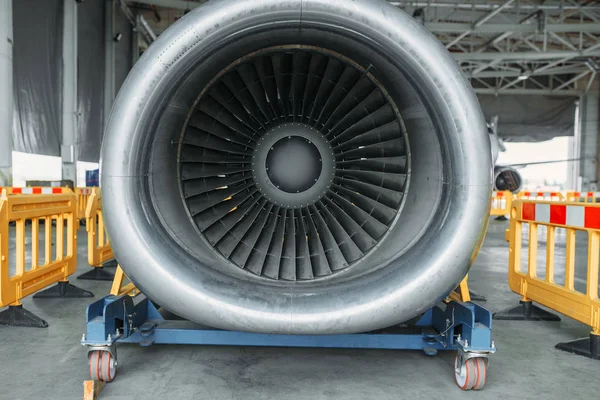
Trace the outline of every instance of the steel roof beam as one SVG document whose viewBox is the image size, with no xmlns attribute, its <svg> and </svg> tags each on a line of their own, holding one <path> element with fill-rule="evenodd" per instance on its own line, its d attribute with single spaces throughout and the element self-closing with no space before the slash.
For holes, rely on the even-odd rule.
<svg viewBox="0 0 600 400">
<path fill-rule="evenodd" d="M 488 13 L 473 24 L 471 29 L 463 31 L 461 34 L 446 45 L 446 48 L 450 48 L 478 28 L 483 25 L 492 18 L 501 12 L 507 7 L 514 3 L 516 0 L 507 0 L 504 4 Z"/>
<path fill-rule="evenodd" d="M 472 74 L 465 70 L 465 75 L 468 77 L 486 78 L 490 78 L 503 77 L 508 78 L 512 77 L 516 78 L 522 75 L 523 73 L 519 71 L 487 71 L 477 72 L 473 71 Z M 559 68 L 551 70 L 547 70 L 536 73 L 530 74 L 530 76 L 542 76 L 546 75 L 567 74 L 578 74 L 587 71 L 589 72 L 589 69 L 582 67 L 570 67 L 568 68 Z"/>
<path fill-rule="evenodd" d="M 479 94 L 500 95 L 498 94 L 507 95 L 535 95 L 558 96 L 580 96 L 585 92 L 582 90 L 568 90 L 554 91 L 550 89 L 504 89 L 474 88 L 475 92 Z"/>
<path fill-rule="evenodd" d="M 494 52 L 472 53 L 451 53 L 455 59 L 459 61 L 482 60 L 486 60 L 493 61 L 498 60 L 527 61 L 536 60 L 569 59 L 579 57 L 600 56 L 600 50 L 595 46 L 589 50 L 577 51 L 561 51 L 539 52 Z"/>
<path fill-rule="evenodd" d="M 393 5 L 400 7 L 423 7 L 450 8 L 487 11 L 496 9 L 502 6 L 502 3 L 494 3 L 486 1 L 478 2 L 469 2 L 465 1 L 461 3 L 451 2 L 413 1 L 388 1 Z M 562 1 L 548 1 L 541 5 L 527 4 L 513 4 L 506 7 L 508 9 L 535 10 L 569 10 L 576 10 L 583 9 L 587 11 L 592 10 L 600 10 L 600 5 L 591 5 L 585 6 L 562 4 Z M 197 7 L 203 2 L 180 0 L 135 0 L 135 2 L 159 6 L 167 8 L 171 8 L 185 10 L 190 10 Z M 132 0 L 127 1 L 132 2 Z"/>
<path fill-rule="evenodd" d="M 437 33 L 440 32 L 464 34 L 466 32 L 481 34 L 488 34 L 508 32 L 519 33 L 534 33 L 539 32 L 538 24 L 526 24 L 522 25 L 518 23 L 508 23 L 504 24 L 498 23 L 488 23 L 475 27 L 471 24 L 467 23 L 435 22 L 426 22 L 425 27 L 431 32 Z M 546 32 L 566 33 L 571 32 L 581 32 L 596 33 L 600 32 L 600 23 L 568 23 L 564 24 L 547 24 L 545 28 Z"/>
<path fill-rule="evenodd" d="M 502 6 L 502 2 L 493 2 L 489 1 L 471 2 L 465 1 L 461 2 L 437 1 L 388 1 L 393 5 L 400 7 L 424 7 L 447 8 L 451 8 L 471 10 L 492 10 Z M 596 5 L 590 5 L 582 6 L 575 4 L 564 4 L 563 1 L 547 1 L 543 4 L 523 4 L 523 2 L 506 7 L 509 9 L 534 10 L 578 10 L 583 8 L 586 10 L 600 10 L 600 4 Z"/>
</svg>

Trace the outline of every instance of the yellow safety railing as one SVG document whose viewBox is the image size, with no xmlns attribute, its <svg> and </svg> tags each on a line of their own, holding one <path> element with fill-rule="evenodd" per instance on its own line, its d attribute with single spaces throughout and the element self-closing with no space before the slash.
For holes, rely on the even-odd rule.
<svg viewBox="0 0 600 400">
<path fill-rule="evenodd" d="M 8 195 L 19 194 L 58 194 L 71 192 L 71 189 L 64 187 L 4 187 L 6 190 Z M 75 188 L 74 190 L 77 197 L 77 220 L 85 219 L 85 213 L 88 199 L 91 195 L 93 191 L 93 187 L 86 187 L 82 188 Z"/>
<path fill-rule="evenodd" d="M 590 326 L 594 335 L 600 334 L 600 302 L 598 296 L 600 245 L 600 204 L 570 203 L 560 203 L 548 201 L 529 201 L 515 200 L 512 206 L 510 228 L 506 235 L 510 243 L 508 280 L 511 291 L 521 295 L 524 302 L 536 302 Z M 585 292 L 575 290 L 575 272 L 576 232 L 586 232 L 588 237 L 587 256 L 587 276 Z M 557 284 L 555 278 L 555 240 L 557 228 L 564 228 L 566 232 L 566 253 L 564 277 L 564 284 Z M 545 275 L 543 279 L 537 276 L 538 246 L 538 233 L 541 226 L 546 226 L 546 256 Z M 523 228 L 528 224 L 528 251 L 526 268 L 522 270 L 522 250 Z"/>
<path fill-rule="evenodd" d="M 490 215 L 495 216 L 502 216 L 509 215 L 510 213 L 513 197 L 513 193 L 509 191 L 494 191 L 492 197 L 492 204 L 491 208 Z"/>
<path fill-rule="evenodd" d="M 20 305 L 20 300 L 55 283 L 68 280 L 66 279 L 76 271 L 76 196 L 69 190 L 56 194 L 22 195 L 8 195 L 7 190 L 3 189 L 0 196 L 0 307 Z M 9 246 L 9 236 L 12 231 L 8 228 L 11 222 L 15 223 L 14 231 L 16 247 L 12 255 Z M 27 222 L 31 222 L 30 241 L 27 236 L 26 227 Z M 14 260 L 14 273 L 10 269 L 9 260 Z M 31 253 L 31 262 L 26 261 L 26 253 Z M 39 262 L 42 255 L 44 262 Z M 43 221 L 43 228 L 39 225 Z"/>
<path fill-rule="evenodd" d="M 88 199 L 85 215 L 86 219 L 86 228 L 88 235 L 88 262 L 90 266 L 97 267 L 102 267 L 105 262 L 115 258 L 107 235 L 105 229 L 102 211 L 100 192 L 98 188 L 94 188 Z"/>
<path fill-rule="evenodd" d="M 600 201 L 600 192 L 581 192 L 571 191 L 566 193 L 565 197 L 565 201 L 574 202 L 595 203 Z"/>
<path fill-rule="evenodd" d="M 85 187 L 79 188 L 75 188 L 75 193 L 77 197 L 78 213 L 77 217 L 79 220 L 86 219 L 86 210 L 88 202 L 89 197 L 92 195 L 94 188 L 90 187 Z"/>
</svg>

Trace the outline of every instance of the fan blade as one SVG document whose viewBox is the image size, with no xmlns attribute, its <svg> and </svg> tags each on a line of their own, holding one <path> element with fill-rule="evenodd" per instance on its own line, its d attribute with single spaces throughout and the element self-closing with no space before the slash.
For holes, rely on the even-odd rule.
<svg viewBox="0 0 600 400">
<path fill-rule="evenodd" d="M 314 277 L 311 263 L 309 247 L 308 246 L 308 237 L 307 232 L 301 211 L 297 208 L 294 212 L 296 219 L 297 230 L 296 235 L 296 275 L 299 280 L 313 279 Z"/>
<path fill-rule="evenodd" d="M 277 219 L 276 228 L 271 241 L 264 268 L 262 274 L 273 279 L 279 279 L 281 260 L 285 230 L 286 218 L 286 209 L 281 208 Z"/>
<path fill-rule="evenodd" d="M 320 240 L 325 251 L 325 255 L 328 261 L 330 270 L 335 271 L 348 267 L 348 263 L 345 257 L 339 247 L 334 236 L 317 209 L 313 204 L 309 208 L 317 229 Z"/>
<path fill-rule="evenodd" d="M 249 148 L 249 143 L 242 142 L 242 143 L 236 143 L 231 141 L 190 126 L 189 125 L 182 143 L 190 146 L 203 147 L 228 153 L 246 155 L 250 155 L 253 153 Z"/>
<path fill-rule="evenodd" d="M 309 210 L 305 208 L 303 211 L 305 217 L 308 235 L 308 243 L 313 271 L 313 276 L 322 276 L 331 275 L 332 271 L 329 267 L 329 263 L 326 257 L 324 248 Z"/>
<path fill-rule="evenodd" d="M 270 214 L 266 223 L 248 260 L 246 268 L 257 275 L 262 275 L 265 267 L 265 263 L 268 253 L 270 244 L 275 233 L 280 207 L 274 205 L 271 209 Z"/>
<path fill-rule="evenodd" d="M 294 214 L 292 209 L 288 209 L 287 211 L 285 232 L 281 262 L 279 274 L 280 279 L 291 280 L 296 281 L 296 231 Z"/>
</svg>

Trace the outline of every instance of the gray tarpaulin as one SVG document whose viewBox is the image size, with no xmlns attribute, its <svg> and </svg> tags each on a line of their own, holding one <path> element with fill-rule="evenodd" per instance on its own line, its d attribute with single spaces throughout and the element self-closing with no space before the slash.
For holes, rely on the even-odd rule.
<svg viewBox="0 0 600 400">
<path fill-rule="evenodd" d="M 13 27 L 14 31 L 13 78 L 14 104 L 13 130 L 14 150 L 24 152 L 47 155 L 59 156 L 62 134 L 62 48 L 63 0 L 13 0 Z M 78 133 L 79 161 L 98 162 L 104 127 L 104 44 L 104 1 L 93 0 L 77 3 L 78 21 Z M 122 33 L 122 39 L 115 44 L 115 88 L 117 92 L 132 66 L 132 27 L 120 7 L 115 7 L 115 33 Z"/>
<path fill-rule="evenodd" d="M 105 57 L 104 30 L 104 20 L 105 16 L 104 1 L 96 0 L 83 2 L 77 4 L 78 18 L 78 143 L 80 161 L 98 162 L 101 144 L 103 135 L 104 115 L 103 99 L 104 95 L 104 61 Z"/>
<path fill-rule="evenodd" d="M 558 136 L 574 136 L 575 104 L 579 97 L 569 97 L 529 95 L 502 95 L 498 96 L 486 95 L 478 95 L 485 116 L 488 121 L 495 115 L 499 115 L 498 128 L 498 134 L 503 140 L 513 142 L 535 142 L 549 140 Z"/>
<path fill-rule="evenodd" d="M 61 130 L 61 111 L 62 27 L 63 13 L 62 0 L 13 0 L 13 24 L 14 36 L 13 65 L 13 80 L 14 102 L 13 133 L 14 149 L 17 151 L 56 156 L 60 156 Z"/>
<path fill-rule="evenodd" d="M 117 92 L 125 80 L 132 66 L 132 53 L 133 35 L 132 26 L 120 7 L 116 7 L 114 25 L 114 31 L 115 35 L 121 33 L 122 35 L 121 39 L 115 43 L 114 51 L 115 53 L 115 91 Z"/>
</svg>

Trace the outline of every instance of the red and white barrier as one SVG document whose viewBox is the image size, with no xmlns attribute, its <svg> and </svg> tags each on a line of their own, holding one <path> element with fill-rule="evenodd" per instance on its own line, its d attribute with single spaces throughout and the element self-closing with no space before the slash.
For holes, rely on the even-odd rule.
<svg viewBox="0 0 600 400">
<path fill-rule="evenodd" d="M 550 204 L 530 203 L 524 202 L 522 206 L 522 220 L 528 221 L 576 227 L 581 228 L 600 229 L 600 207 L 587 206 L 583 203 L 579 205 Z"/>
</svg>

